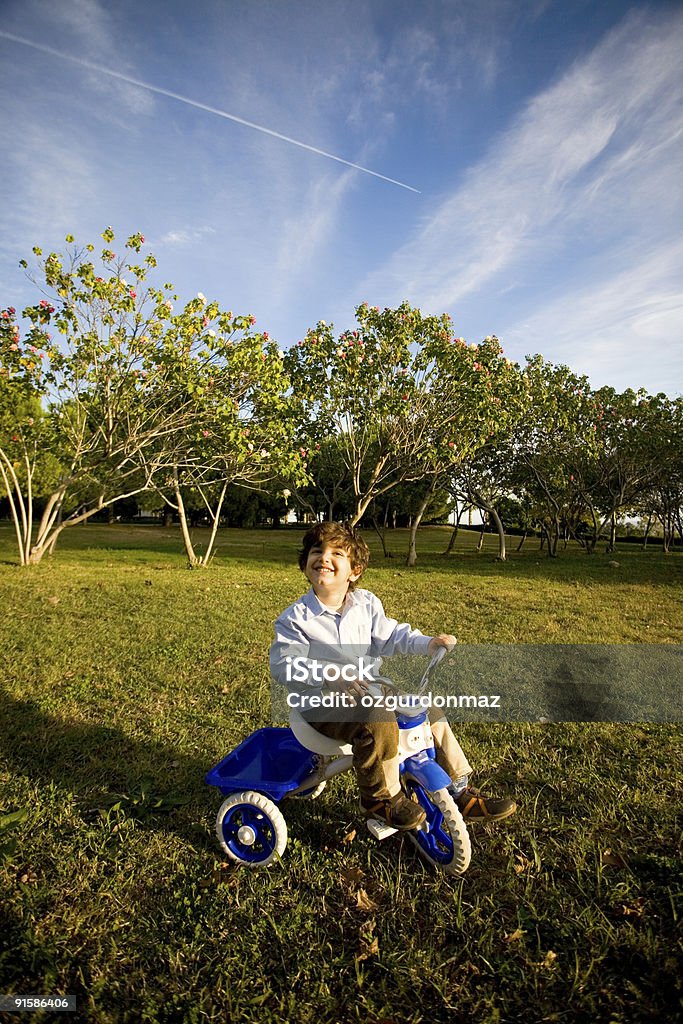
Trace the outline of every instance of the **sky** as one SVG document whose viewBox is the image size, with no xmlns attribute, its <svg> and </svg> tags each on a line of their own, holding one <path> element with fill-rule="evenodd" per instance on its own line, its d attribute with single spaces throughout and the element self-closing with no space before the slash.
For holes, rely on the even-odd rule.
<svg viewBox="0 0 683 1024">
<path fill-rule="evenodd" d="M 0 0 L 0 129 L 5 140 L 0 181 L 0 305 L 22 308 L 37 294 L 18 264 L 36 246 L 64 251 L 67 232 L 94 244 L 109 224 L 120 240 L 140 230 L 159 261 L 158 283 L 173 282 L 183 301 L 200 292 L 236 313 L 249 314 L 285 349 L 323 319 L 340 331 L 353 325 L 356 305 L 396 306 L 404 299 L 428 313 L 450 313 L 457 334 L 472 343 L 494 333 L 514 361 L 536 352 L 589 377 L 593 385 L 683 394 L 683 3 L 599 0 L 255 0 Z"/>
</svg>

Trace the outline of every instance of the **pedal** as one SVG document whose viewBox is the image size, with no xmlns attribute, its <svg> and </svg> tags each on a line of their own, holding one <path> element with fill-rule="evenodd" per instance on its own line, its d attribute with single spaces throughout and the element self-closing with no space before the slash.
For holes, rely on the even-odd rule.
<svg viewBox="0 0 683 1024">
<path fill-rule="evenodd" d="M 396 833 L 398 830 L 390 826 L 386 822 L 376 819 L 370 818 L 366 820 L 366 824 L 369 831 L 375 838 L 381 841 Z"/>
</svg>

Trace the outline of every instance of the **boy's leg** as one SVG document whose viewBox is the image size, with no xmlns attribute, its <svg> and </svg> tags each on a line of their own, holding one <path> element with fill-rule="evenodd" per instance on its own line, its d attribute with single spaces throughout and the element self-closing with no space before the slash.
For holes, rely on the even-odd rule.
<svg viewBox="0 0 683 1024">
<path fill-rule="evenodd" d="M 362 720 L 338 722 L 310 722 L 312 726 L 322 734 L 340 741 L 353 744 L 353 766 L 357 776 L 360 793 L 364 799 L 386 800 L 396 795 L 400 790 L 398 750 L 398 729 L 395 719 L 389 720 L 374 709 L 370 709 L 368 714 Z"/>
<path fill-rule="evenodd" d="M 455 737 L 447 720 L 439 710 L 433 710 L 430 715 L 430 723 L 435 742 L 435 750 L 437 763 L 448 773 L 454 783 L 467 776 L 471 773 L 472 769 L 459 743 Z M 433 721 L 431 714 L 435 715 Z"/>
<path fill-rule="evenodd" d="M 324 735 L 353 744 L 353 763 L 359 786 L 362 810 L 366 817 L 380 818 L 396 829 L 414 829 L 419 827 L 427 817 L 419 805 L 406 797 L 400 787 L 398 745 L 398 728 L 395 718 L 387 716 L 376 709 L 368 709 L 360 721 L 326 723 L 314 722 L 309 723 Z"/>
<path fill-rule="evenodd" d="M 435 721 L 429 720 L 434 738 L 436 759 L 453 780 L 453 786 L 449 788 L 462 814 L 466 821 L 493 821 L 505 818 L 514 813 L 517 805 L 514 800 L 507 798 L 497 799 L 483 796 L 481 792 L 468 784 L 468 776 L 472 770 L 447 721 L 439 711 L 433 711 Z"/>
</svg>

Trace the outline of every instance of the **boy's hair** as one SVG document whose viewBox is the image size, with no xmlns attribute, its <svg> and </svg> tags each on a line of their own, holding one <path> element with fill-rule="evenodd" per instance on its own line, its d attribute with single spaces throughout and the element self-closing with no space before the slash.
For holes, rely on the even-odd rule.
<svg viewBox="0 0 683 1024">
<path fill-rule="evenodd" d="M 314 547 L 326 544 L 337 545 L 347 551 L 353 568 L 360 575 L 368 566 L 370 555 L 368 547 L 361 535 L 349 524 L 330 521 L 325 521 L 317 524 L 307 531 L 304 536 L 298 562 L 300 568 L 304 573 L 310 551 Z M 349 584 L 349 589 L 353 589 L 355 584 L 352 580 Z"/>
</svg>

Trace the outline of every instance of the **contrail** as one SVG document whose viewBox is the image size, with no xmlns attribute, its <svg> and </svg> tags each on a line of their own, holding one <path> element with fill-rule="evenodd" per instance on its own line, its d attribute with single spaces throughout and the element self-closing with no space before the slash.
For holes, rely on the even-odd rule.
<svg viewBox="0 0 683 1024">
<path fill-rule="evenodd" d="M 419 190 L 398 180 L 386 176 L 358 164 L 292 138 L 263 126 L 174 92 L 131 77 L 86 60 L 74 57 L 48 46 L 42 45 L 11 33 L 0 30 L 1 37 L 76 64 L 88 69 L 111 77 L 157 94 L 162 95 L 276 138 L 293 145 L 342 164 L 420 195 Z"/>
</svg>

